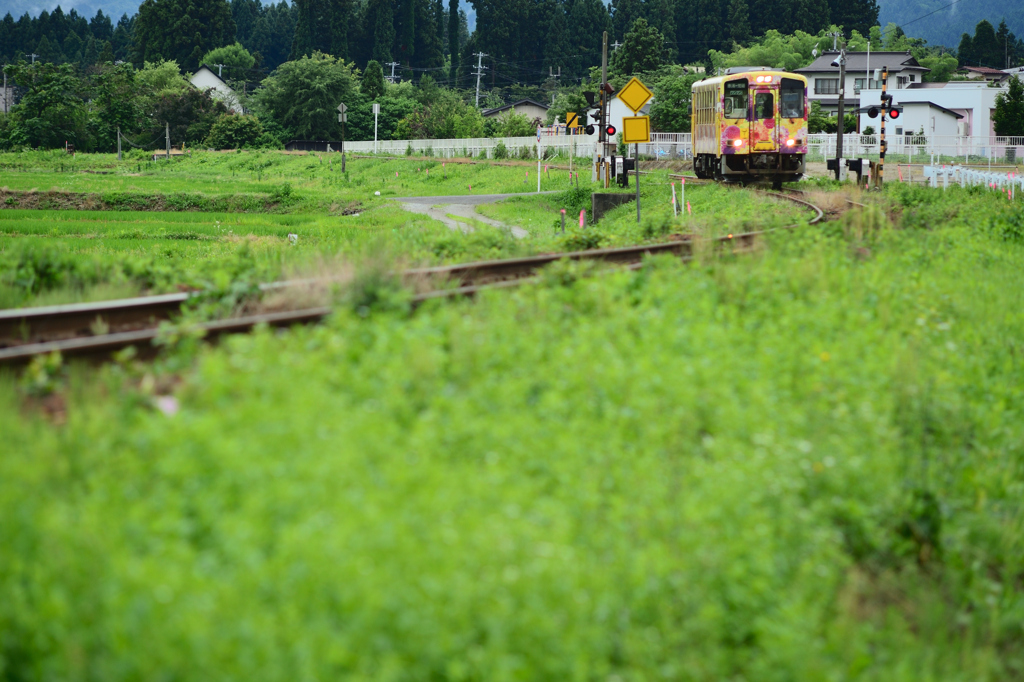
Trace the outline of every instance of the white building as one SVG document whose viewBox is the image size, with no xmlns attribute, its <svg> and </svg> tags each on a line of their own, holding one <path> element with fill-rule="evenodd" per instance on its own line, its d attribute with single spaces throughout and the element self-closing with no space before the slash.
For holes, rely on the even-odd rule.
<svg viewBox="0 0 1024 682">
<path fill-rule="evenodd" d="M 886 132 L 891 135 L 910 135 L 922 132 L 929 136 L 942 136 L 949 137 L 962 135 L 961 122 L 965 119 L 964 115 L 926 100 L 916 101 L 905 99 L 900 103 L 903 109 L 899 118 L 895 120 L 888 120 Z M 867 111 L 871 106 L 867 105 L 859 109 L 861 132 L 870 126 L 876 134 L 880 129 L 880 118 L 869 118 Z"/>
<path fill-rule="evenodd" d="M 211 96 L 215 99 L 224 103 L 231 113 L 242 113 L 242 108 L 233 89 L 212 69 L 203 64 L 190 78 L 191 85 L 202 91 L 212 90 Z"/>
<path fill-rule="evenodd" d="M 955 81 L 944 83 L 918 83 L 912 87 L 891 92 L 894 105 L 904 105 L 905 116 L 895 121 L 896 134 L 909 134 L 919 132 L 922 127 L 927 135 L 956 135 L 988 138 L 995 135 L 992 117 L 995 107 L 996 97 L 1007 89 L 1005 85 L 1001 87 L 991 87 L 989 83 L 981 80 L 968 81 Z M 927 103 L 933 106 L 923 119 L 912 119 L 905 107 Z M 948 129 L 948 117 L 941 109 L 960 115 L 955 132 L 939 132 Z M 880 90 L 875 90 L 866 96 L 865 102 L 880 102 Z M 864 117 L 861 125 L 878 125 L 864 122 L 872 120 Z M 935 129 L 932 129 L 932 116 L 935 116 Z M 917 107 L 912 107 L 912 111 L 917 111 Z"/>
<path fill-rule="evenodd" d="M 846 58 L 844 102 L 845 111 L 852 112 L 863 106 L 878 101 L 878 96 L 861 102 L 862 90 L 882 87 L 874 79 L 874 70 L 888 67 L 887 90 L 892 92 L 920 85 L 924 76 L 930 70 L 921 66 L 909 52 L 882 52 L 847 52 Z M 833 115 L 837 113 L 840 85 L 840 67 L 831 64 L 839 58 L 839 52 L 827 51 L 808 66 L 794 71 L 808 78 L 808 100 L 819 102 L 823 110 Z"/>
</svg>

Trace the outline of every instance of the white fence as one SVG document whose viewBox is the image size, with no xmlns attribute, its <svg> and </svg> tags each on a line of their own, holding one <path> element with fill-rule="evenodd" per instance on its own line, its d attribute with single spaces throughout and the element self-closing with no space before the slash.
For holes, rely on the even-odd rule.
<svg viewBox="0 0 1024 682">
<path fill-rule="evenodd" d="M 1024 158 L 1024 137 L 979 137 L 912 135 L 886 135 L 888 161 L 893 156 L 904 157 L 908 163 L 926 163 L 961 162 L 977 164 L 987 162 L 996 163 L 1014 162 Z M 843 154 L 844 158 L 878 157 L 880 149 L 880 135 L 845 134 L 843 138 Z M 815 134 L 808 137 L 810 160 L 819 160 L 836 157 L 836 134 Z"/>
<path fill-rule="evenodd" d="M 1024 158 L 1024 137 L 977 137 L 910 135 L 887 135 L 887 159 L 910 162 L 927 163 L 962 162 L 972 164 L 1016 162 Z M 377 153 L 385 155 L 406 155 L 411 148 L 413 154 L 424 154 L 446 158 L 456 156 L 482 156 L 494 159 L 494 151 L 499 143 L 503 143 L 510 157 L 528 156 L 536 159 L 538 141 L 535 136 L 504 138 L 478 138 L 435 140 L 391 140 L 346 142 L 346 151 L 353 153 Z M 670 160 L 692 159 L 692 142 L 690 133 L 652 133 L 650 142 L 639 146 L 639 152 L 643 157 Z M 546 156 L 572 154 L 577 157 L 591 158 L 599 145 L 596 136 L 545 134 L 540 139 L 541 152 Z M 880 135 L 845 134 L 843 140 L 843 156 L 847 158 L 878 158 L 880 149 Z M 808 137 L 809 160 L 822 160 L 836 157 L 836 134 L 813 134 Z"/>
</svg>

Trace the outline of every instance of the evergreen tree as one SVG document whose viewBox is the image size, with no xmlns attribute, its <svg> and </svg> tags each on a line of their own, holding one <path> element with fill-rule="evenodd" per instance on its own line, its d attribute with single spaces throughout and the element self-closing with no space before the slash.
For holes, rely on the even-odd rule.
<svg viewBox="0 0 1024 682">
<path fill-rule="evenodd" d="M 392 6 L 390 0 L 369 0 L 368 9 L 371 13 L 373 24 L 372 57 L 383 65 L 392 62 L 392 48 L 395 41 L 395 30 Z M 368 24 L 367 28 L 369 32 L 371 24 Z"/>
<path fill-rule="evenodd" d="M 972 42 L 974 55 L 978 65 L 996 68 L 1003 63 L 1003 50 L 996 36 L 995 30 L 991 23 L 986 20 L 983 20 L 977 24 Z"/>
<path fill-rule="evenodd" d="M 331 34 L 330 53 L 341 59 L 352 61 L 352 52 L 350 48 L 348 36 L 349 27 L 353 22 L 355 11 L 352 0 L 331 0 Z"/>
<path fill-rule="evenodd" d="M 663 36 L 671 36 L 675 34 L 676 30 L 675 26 L 674 9 L 672 0 L 645 0 L 643 7 L 643 15 L 649 25 L 659 30 Z M 668 59 L 676 57 L 676 51 L 673 46 L 666 45 Z"/>
<path fill-rule="evenodd" d="M 444 0 L 430 0 L 438 42 L 441 47 L 442 55 L 442 63 L 444 55 L 447 51 L 448 42 L 447 41 L 447 19 L 444 7 Z"/>
<path fill-rule="evenodd" d="M 104 14 L 102 10 L 98 10 L 94 18 L 89 21 L 89 27 L 93 37 L 97 40 L 102 41 L 111 40 L 113 33 L 113 25 L 110 17 Z"/>
<path fill-rule="evenodd" d="M 36 45 L 34 52 L 37 56 L 37 61 L 54 64 L 61 64 L 64 60 L 61 51 L 51 43 L 47 36 L 44 34 Z"/>
<path fill-rule="evenodd" d="M 626 34 L 632 26 L 634 21 L 644 15 L 643 14 L 642 0 L 612 0 L 612 20 L 614 36 L 616 40 L 624 40 Z"/>
<path fill-rule="evenodd" d="M 117 61 L 111 42 L 105 40 L 104 42 L 98 58 L 96 62 L 101 64 L 112 63 Z"/>
<path fill-rule="evenodd" d="M 81 65 L 83 69 L 95 64 L 99 61 L 101 45 L 105 44 L 109 45 L 109 41 L 101 41 L 91 37 L 87 42 L 83 54 Z"/>
<path fill-rule="evenodd" d="M 374 60 L 369 60 L 364 71 L 360 87 L 361 93 L 374 101 L 385 94 L 385 81 L 381 64 Z"/>
<path fill-rule="evenodd" d="M 450 72 L 449 76 L 451 86 L 454 87 L 457 81 L 457 68 L 459 60 L 459 0 L 449 0 L 448 17 L 448 52 L 450 59 Z"/>
<path fill-rule="evenodd" d="M 573 0 L 567 21 L 573 29 L 572 34 L 573 46 L 572 75 L 585 76 L 590 65 L 601 63 L 602 35 L 604 31 L 612 32 L 612 22 L 606 6 L 601 0 Z"/>
<path fill-rule="evenodd" d="M 1010 77 L 1007 91 L 998 95 L 996 99 L 996 106 L 992 118 L 996 134 L 1000 136 L 1024 136 L 1024 84 L 1019 77 Z"/>
<path fill-rule="evenodd" d="M 443 43 L 435 21 L 434 7 L 431 0 L 415 0 L 415 7 L 416 11 L 415 22 L 416 29 L 415 34 L 413 57 L 411 63 L 414 68 L 426 70 L 442 67 L 444 63 L 444 52 Z"/>
<path fill-rule="evenodd" d="M 79 64 L 83 58 L 83 52 L 85 45 L 81 38 L 75 32 L 69 31 L 62 45 L 62 50 L 66 61 L 70 63 Z"/>
<path fill-rule="evenodd" d="M 231 13 L 236 25 L 236 39 L 244 45 L 248 46 L 250 40 L 262 10 L 262 6 L 260 0 L 231 0 Z"/>
<path fill-rule="evenodd" d="M 1002 48 L 1002 60 L 997 68 L 1003 69 L 1010 68 L 1010 63 L 1015 41 L 1015 36 L 1010 32 L 1004 18 L 1000 23 L 996 35 L 996 48 Z"/>
<path fill-rule="evenodd" d="M 731 0 L 729 8 L 729 14 L 728 25 L 730 38 L 736 43 L 743 45 L 750 39 L 751 35 L 748 8 L 746 0 Z"/>
<path fill-rule="evenodd" d="M 134 30 L 135 20 L 134 16 L 130 18 L 127 14 L 123 14 L 115 28 L 110 41 L 111 47 L 116 59 L 127 60 L 129 56 L 129 52 L 134 38 Z"/>
<path fill-rule="evenodd" d="M 256 22 L 247 48 L 261 56 L 263 66 L 271 71 L 287 60 L 292 48 L 298 17 L 297 9 L 283 1 L 276 5 L 268 5 Z"/>
<path fill-rule="evenodd" d="M 963 33 L 958 47 L 957 56 L 959 62 L 964 65 L 973 65 L 977 63 L 974 50 L 972 37 L 968 33 Z"/>
<path fill-rule="evenodd" d="M 630 30 L 626 35 L 622 44 L 612 57 L 610 66 L 612 71 L 620 75 L 627 76 L 653 71 L 662 65 L 666 56 L 663 34 L 656 28 L 650 25 L 645 18 L 639 18 L 633 24 Z"/>
<path fill-rule="evenodd" d="M 143 0 L 135 22 L 131 62 L 140 63 L 147 61 L 174 60 L 186 71 L 193 71 L 198 67 L 200 58 L 209 50 L 235 42 L 235 26 L 227 0 L 207 0 L 197 3 L 192 0 Z"/>
<path fill-rule="evenodd" d="M 416 7 L 419 0 L 398 0 L 398 11 L 395 17 L 395 25 L 394 29 L 396 37 L 395 50 L 396 60 L 406 65 L 411 65 L 415 52 L 416 30 Z"/>
<path fill-rule="evenodd" d="M 878 24 L 879 8 L 876 0 L 829 0 L 829 12 L 832 23 L 843 28 L 848 36 L 854 29 L 863 35 L 869 35 L 870 28 Z"/>
<path fill-rule="evenodd" d="M 553 14 L 549 23 L 545 44 L 545 51 L 544 58 L 546 66 L 556 69 L 563 68 L 563 75 L 569 76 L 576 74 L 569 71 L 573 61 L 574 48 L 570 33 L 568 29 L 568 19 L 566 13 L 565 0 L 558 0 Z"/>
</svg>

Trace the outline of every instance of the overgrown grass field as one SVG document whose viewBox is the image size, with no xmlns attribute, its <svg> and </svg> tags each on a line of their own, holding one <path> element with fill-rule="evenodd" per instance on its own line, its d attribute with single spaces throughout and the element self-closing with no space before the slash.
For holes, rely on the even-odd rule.
<svg viewBox="0 0 1024 682">
<path fill-rule="evenodd" d="M 579 210 L 590 212 L 590 193 L 601 189 L 584 177 L 570 185 L 569 171 L 549 168 L 542 175 L 542 191 L 553 192 L 480 207 L 481 214 L 527 231 L 526 239 L 514 239 L 508 230 L 476 222 L 474 234 L 456 233 L 431 218 L 404 211 L 389 197 L 536 192 L 536 166 L 496 165 L 485 161 L 457 165 L 428 157 L 404 159 L 352 159 L 343 175 L 336 155 L 293 155 L 271 152 L 232 154 L 196 152 L 193 156 L 165 162 L 126 161 L 119 164 L 113 155 L 83 155 L 73 158 L 57 153 L 0 154 L 5 184 L 40 193 L 8 192 L 0 214 L 0 307 L 81 301 L 186 288 L 223 288 L 225 278 L 266 281 L 311 268 L 322 271 L 324 262 L 352 265 L 368 259 L 389 261 L 396 267 L 493 258 L 659 241 L 674 233 L 719 234 L 797 223 L 806 211 L 759 196 L 716 187 L 692 187 L 687 195 L 693 211 L 674 218 L 667 170 L 645 176 L 642 186 L 643 223 L 637 224 L 633 203 L 610 213 L 598 224 L 578 229 Z M 567 231 L 561 233 L 560 209 L 567 209 Z M 15 208 L 29 201 L 34 209 Z"/>
<path fill-rule="evenodd" d="M 841 223 L 775 233 L 760 252 L 735 257 L 706 254 L 690 266 L 659 258 L 636 272 L 595 273 L 583 265 L 556 267 L 538 285 L 408 311 L 401 290 L 358 292 L 323 326 L 241 336 L 196 351 L 188 342 L 153 366 L 126 358 L 105 369 L 40 365 L 22 379 L 0 377 L 0 674 L 9 679 L 196 679 L 507 680 L 1010 681 L 1024 677 L 1024 420 L 1020 411 L 1024 378 L 1024 213 L 992 194 L 893 187 L 881 208 L 847 214 Z"/>
</svg>

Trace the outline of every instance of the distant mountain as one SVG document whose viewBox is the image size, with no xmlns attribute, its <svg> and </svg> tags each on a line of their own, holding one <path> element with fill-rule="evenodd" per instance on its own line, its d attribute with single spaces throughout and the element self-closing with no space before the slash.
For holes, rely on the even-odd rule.
<svg viewBox="0 0 1024 682">
<path fill-rule="evenodd" d="M 880 11 L 880 23 L 884 26 L 890 22 L 900 25 L 907 35 L 926 39 L 929 45 L 943 45 L 956 49 L 964 32 L 973 35 L 976 24 L 982 20 L 987 20 L 997 28 L 1000 21 L 1005 19 L 1010 30 L 1019 38 L 1024 38 L 1024 3 L 1020 0 L 961 0 L 950 6 L 950 0 L 878 0 Z"/>
<path fill-rule="evenodd" d="M 114 23 L 126 12 L 130 17 L 137 12 L 142 0 L 0 0 L 0 18 L 9 11 L 16 19 L 27 12 L 33 17 L 37 16 L 44 10 L 51 11 L 60 5 L 64 12 L 69 12 L 73 8 L 81 15 L 90 18 L 96 15 L 97 9 L 112 17 Z M 475 10 L 468 0 L 460 0 L 460 9 L 466 12 L 470 31 L 475 30 Z M 279 0 L 263 0 L 264 4 L 281 2 Z M 449 6 L 446 0 L 445 7 Z"/>
<path fill-rule="evenodd" d="M 131 16 L 137 12 L 142 0 L 0 0 L 0 17 L 9 12 L 16 19 L 28 12 L 33 17 L 37 16 L 44 10 L 52 12 L 59 4 L 65 13 L 74 8 L 79 15 L 91 18 L 101 9 L 106 15 L 111 16 L 115 24 L 122 15 L 126 13 Z"/>
</svg>

